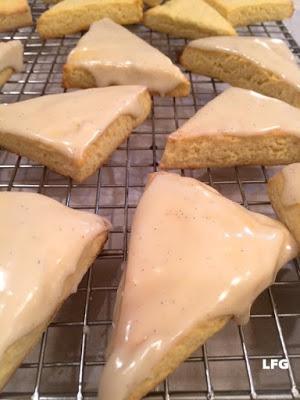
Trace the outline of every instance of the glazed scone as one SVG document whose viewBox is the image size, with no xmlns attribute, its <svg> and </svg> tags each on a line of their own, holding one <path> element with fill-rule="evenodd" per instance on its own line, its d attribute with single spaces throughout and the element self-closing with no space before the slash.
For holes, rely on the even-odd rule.
<svg viewBox="0 0 300 400">
<path fill-rule="evenodd" d="M 180 37 L 194 39 L 207 36 L 224 35 L 237 35 L 231 24 L 224 18 L 213 8 L 207 4 L 204 0 L 170 0 L 163 4 L 146 11 L 144 15 L 144 24 L 151 29 L 169 34 L 176 37 Z"/>
<path fill-rule="evenodd" d="M 5 32 L 13 30 L 18 28 L 32 25 L 32 19 L 31 10 L 27 0 L 0 0 L 0 32 Z"/>
<path fill-rule="evenodd" d="M 22 43 L 18 40 L 12 40 L 7 42 L 0 42 L 0 85 L 1 87 L 11 76 L 14 72 L 21 72 L 23 68 L 23 47 Z"/>
<path fill-rule="evenodd" d="M 275 39 L 256 37 L 215 37 L 201 39 L 190 42 L 184 51 L 181 57 L 181 64 L 188 70 L 199 74 L 217 78 L 232 85 L 256 91 L 266 95 L 280 99 L 300 108 L 300 70 L 294 58 L 284 42 L 279 39 Z"/>
<path fill-rule="evenodd" d="M 166 147 L 160 164 L 161 168 L 191 168 L 214 167 L 225 167 L 243 165 L 268 165 L 285 164 L 300 161 L 300 110 L 282 101 L 264 96 L 255 92 L 237 88 L 230 88 L 200 109 L 194 116 L 168 137 Z"/>
<path fill-rule="evenodd" d="M 0 302 L 0 391 L 6 383 L 12 374 L 32 347 L 36 344 L 63 302 L 70 294 L 75 292 L 83 276 L 105 244 L 110 226 L 108 222 L 100 216 L 70 209 L 56 201 L 45 196 L 33 193 L 17 192 L 0 192 L 0 218 L 1 222 L 0 239 L 0 273 L 1 279 Z"/>
<path fill-rule="evenodd" d="M 268 183 L 268 193 L 273 207 L 280 220 L 285 224 L 293 235 L 300 247 L 300 169 L 300 163 L 295 163 L 284 167 L 281 171 L 271 178 Z"/>
<path fill-rule="evenodd" d="M 80 39 L 77 45 L 69 55 L 63 71 L 63 83 L 65 88 L 76 87 L 84 88 L 95 87 L 103 87 L 113 85 L 145 85 L 151 93 L 156 94 L 174 96 L 187 96 L 190 91 L 190 84 L 178 67 L 173 64 L 170 59 L 158 50 L 122 26 L 115 23 L 109 19 L 106 18 L 92 24 L 89 31 Z"/>
<path fill-rule="evenodd" d="M 91 89 L 67 93 L 44 96 L 21 102 L 0 106 L 0 146 L 6 149 L 41 163 L 63 175 L 72 177 L 77 181 L 82 181 L 92 174 L 109 158 L 111 154 L 130 134 L 133 128 L 142 123 L 149 114 L 151 107 L 151 99 L 145 87 L 139 86 L 115 86 L 115 87 Z"/>
<path fill-rule="evenodd" d="M 108 350 L 108 360 L 102 374 L 98 399 L 105 400 L 139 400 L 160 382 L 212 335 L 222 328 L 232 316 L 240 323 L 247 323 L 252 303 L 261 292 L 272 283 L 279 269 L 297 253 L 297 245 L 287 229 L 280 223 L 265 216 L 254 213 L 227 199 L 210 187 L 194 179 L 161 172 L 151 175 L 133 219 L 127 264 L 117 296 L 112 337 Z"/>
<path fill-rule="evenodd" d="M 60 37 L 89 29 L 90 25 L 94 22 L 107 17 L 122 25 L 138 23 L 142 20 L 143 12 L 143 0 L 65 0 L 55 5 L 41 15 L 37 22 L 37 30 L 42 38 L 47 38 Z"/>
<path fill-rule="evenodd" d="M 293 0 L 204 0 L 213 7 L 229 21 L 234 27 L 238 26 L 242 26 L 269 21 L 279 21 L 290 17 L 293 15 L 294 9 Z"/>
</svg>

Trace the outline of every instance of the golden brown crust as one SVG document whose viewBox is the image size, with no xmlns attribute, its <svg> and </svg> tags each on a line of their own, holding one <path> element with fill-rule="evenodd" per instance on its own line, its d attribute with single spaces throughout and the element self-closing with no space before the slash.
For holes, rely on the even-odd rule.
<svg viewBox="0 0 300 400">
<path fill-rule="evenodd" d="M 92 23 L 105 17 L 111 18 L 115 22 L 124 25 L 137 23 L 142 20 L 143 12 L 143 0 L 130 0 L 126 3 L 117 0 L 111 1 L 111 4 L 97 4 L 93 1 L 86 0 L 86 3 L 78 6 L 61 8 L 61 4 L 58 4 L 42 14 L 37 21 L 37 30 L 42 38 L 49 38 L 62 37 L 66 35 L 76 33 L 81 31 L 88 30 Z"/>
<path fill-rule="evenodd" d="M 268 185 L 268 194 L 271 201 L 273 207 L 280 221 L 284 223 L 291 232 L 296 240 L 300 247 L 300 204 L 296 204 L 288 206 L 284 205 L 282 201 L 282 197 L 284 189 L 284 176 L 281 171 L 269 180 Z"/>
<path fill-rule="evenodd" d="M 71 158 L 58 151 L 50 145 L 47 145 L 33 139 L 23 138 L 19 136 L 15 136 L 8 132 L 0 132 L 0 142 L 1 146 L 10 151 L 27 157 L 43 164 L 47 166 L 51 169 L 65 176 L 69 176 L 79 182 L 84 180 L 91 175 L 109 158 L 111 154 L 130 134 L 133 128 L 142 123 L 147 117 L 151 108 L 151 101 L 149 93 L 146 91 L 140 95 L 139 100 L 144 113 L 137 119 L 129 115 L 121 115 L 112 122 L 97 140 L 88 147 L 81 158 Z"/>
<path fill-rule="evenodd" d="M 4 85 L 7 82 L 14 72 L 13 68 L 8 67 L 6 68 L 0 72 L 0 86 Z"/>
<path fill-rule="evenodd" d="M 217 78 L 234 86 L 256 91 L 265 95 L 283 100 L 296 107 L 300 107 L 300 91 L 298 87 L 286 81 L 280 76 L 275 75 L 274 73 L 261 67 L 240 55 L 227 53 L 222 51 L 214 51 L 204 50 L 187 46 L 184 50 L 179 62 L 188 70 L 201 75 L 205 75 L 210 77 Z"/>
<path fill-rule="evenodd" d="M 63 68 L 63 88 L 81 88 L 83 89 L 97 87 L 95 79 L 91 73 L 85 69 L 81 67 L 77 67 L 70 64 L 65 64 Z M 166 96 L 179 97 L 188 96 L 190 92 L 190 83 L 187 79 L 181 83 L 174 89 L 166 94 Z M 151 92 L 152 95 L 157 95 L 157 92 Z"/>
<path fill-rule="evenodd" d="M 126 400 L 139 400 L 145 396 L 149 391 L 155 387 L 162 381 L 172 372 L 200 346 L 204 344 L 206 340 L 224 327 L 231 317 L 224 316 L 198 324 L 187 334 L 176 343 L 172 347 L 168 353 L 163 358 L 157 366 L 153 369 L 149 375 L 143 382 L 138 384 L 136 388 L 127 396 Z"/>
<path fill-rule="evenodd" d="M 175 168 L 193 168 L 216 167 L 228 167 L 240 165 L 270 165 L 287 164 L 300 161 L 300 138 L 280 131 L 267 134 L 235 136 L 222 134 L 214 135 L 204 135 L 196 137 L 173 137 L 169 137 L 167 143 L 160 165 L 162 169 Z"/>
<path fill-rule="evenodd" d="M 22 27 L 28 26 L 32 25 L 32 19 L 31 10 L 28 4 L 28 0 L 16 0 L 18 1 L 11 0 L 11 2 L 4 5 L 0 5 L 0 32 L 4 32 Z"/>
<path fill-rule="evenodd" d="M 45 321 L 39 326 L 10 346 L 0 359 L 0 391 L 1 391 L 11 376 L 21 363 L 22 361 L 32 348 L 37 344 L 40 339 L 42 334 L 47 328 L 54 316 L 45 316 Z M 75 272 L 71 275 L 69 277 L 65 283 L 63 296 L 64 300 L 69 296 L 72 291 L 79 283 L 91 264 L 92 264 L 96 257 L 102 249 L 107 239 L 108 233 L 107 231 L 99 235 L 90 243 L 86 247 L 83 252 L 79 261 Z M 62 304 L 58 304 L 56 312 L 57 312 L 61 305 Z"/>
</svg>

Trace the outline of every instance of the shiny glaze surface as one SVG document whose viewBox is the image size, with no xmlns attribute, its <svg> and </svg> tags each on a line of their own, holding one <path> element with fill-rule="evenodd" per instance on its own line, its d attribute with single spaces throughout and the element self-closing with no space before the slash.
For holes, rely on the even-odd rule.
<svg viewBox="0 0 300 400">
<path fill-rule="evenodd" d="M 96 140 L 115 119 L 121 115 L 131 115 L 135 117 L 139 116 L 143 111 L 138 98 L 147 88 L 140 86 L 116 86 L 108 88 L 89 89 L 67 93 L 44 96 L 8 105 L 0 105 L 0 132 L 3 132 L 30 138 L 46 144 L 74 158 L 82 156 L 87 147 Z"/>
<path fill-rule="evenodd" d="M 94 77 L 98 87 L 102 87 L 117 84 L 138 84 L 146 86 L 150 90 L 164 95 L 176 88 L 181 83 L 186 79 L 177 66 L 174 65 L 168 57 L 128 30 L 107 18 L 105 18 L 91 25 L 90 29 L 79 41 L 76 47 L 70 54 L 66 63 L 88 70 Z"/>
<path fill-rule="evenodd" d="M 109 350 L 109 358 L 103 373 L 99 393 L 99 400 L 124 400 L 144 380 L 170 349 L 191 331 L 196 324 L 222 316 L 234 316 L 238 321 L 243 323 L 247 321 L 252 303 L 263 290 L 272 283 L 280 267 L 297 254 L 297 246 L 286 228 L 278 222 L 262 215 L 253 213 L 225 198 L 209 186 L 190 178 L 183 178 L 174 174 L 158 173 L 152 175 L 136 211 L 132 227 L 127 266 L 118 293 L 117 305 L 114 318 L 114 329 Z"/>
<path fill-rule="evenodd" d="M 12 41 L 4 42 L 0 42 L 0 72 L 9 67 L 13 69 L 14 69 L 14 71 L 18 72 L 22 71 L 23 67 L 23 47 L 22 43 L 18 40 L 10 40 Z"/>
<path fill-rule="evenodd" d="M 99 235 L 108 229 L 109 223 L 102 218 L 93 214 L 85 213 L 69 209 L 56 201 L 44 196 L 32 193 L 8 192 L 1 192 L 0 197 L 0 218 L 1 222 L 0 239 L 0 359 L 6 349 L 12 344 L 51 317 L 66 295 L 66 281 L 76 270 L 80 258 L 87 245 Z M 77 288 L 75 287 L 70 290 L 75 292 Z"/>
<path fill-rule="evenodd" d="M 295 135 L 300 137 L 300 110 L 280 100 L 268 97 L 249 90 L 237 88 L 229 88 L 202 108 L 190 119 L 176 131 L 169 136 L 172 138 L 189 137 L 205 135 L 216 135 L 220 134 L 237 135 L 258 135 L 281 131 Z"/>
<path fill-rule="evenodd" d="M 300 204 L 300 163 L 296 163 L 285 166 L 282 171 L 284 179 L 284 189 L 282 195 L 282 201 L 284 205 L 289 206 Z"/>
<path fill-rule="evenodd" d="M 256 37 L 224 37 L 215 37 L 199 39 L 190 42 L 188 46 L 211 51 L 222 51 L 239 55 L 270 71 L 284 79 L 291 84 L 297 86 L 300 90 L 300 69 L 297 64 L 290 51 L 283 41 L 279 39 L 264 38 Z"/>
</svg>

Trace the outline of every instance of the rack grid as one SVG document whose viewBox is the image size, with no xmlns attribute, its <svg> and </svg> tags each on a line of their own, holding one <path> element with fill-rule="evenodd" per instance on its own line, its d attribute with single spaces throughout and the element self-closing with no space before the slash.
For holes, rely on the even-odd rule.
<svg viewBox="0 0 300 400">
<path fill-rule="evenodd" d="M 177 99 L 155 97 L 152 114 L 144 124 L 136 129 L 127 141 L 113 155 L 108 163 L 92 177 L 81 184 L 76 184 L 38 164 L 0 149 L 0 191 L 30 191 L 43 193 L 60 201 L 71 207 L 98 213 L 110 219 L 114 227 L 105 249 L 84 278 L 77 293 L 68 299 L 38 345 L 25 360 L 3 392 L 0 399 L 28 399 L 39 400 L 95 399 L 99 377 L 104 364 L 104 354 L 110 330 L 115 295 L 127 249 L 132 216 L 144 186 L 147 174 L 157 170 L 158 164 L 167 135 L 189 118 L 202 106 L 226 88 L 226 84 L 204 77 L 188 74 L 192 84 L 192 93 L 190 97 Z M 300 268 L 298 260 L 294 260 L 280 272 L 274 285 L 260 296 L 252 308 L 250 322 L 245 326 L 239 327 L 233 322 L 211 339 L 181 366 L 162 384 L 148 395 L 149 399 L 169 400 L 300 399 Z M 61 86 L 61 70 L 67 55 L 77 42 L 80 34 L 43 42 L 33 28 L 25 28 L 10 34 L 1 34 L 1 40 L 20 39 L 25 47 L 26 71 L 15 75 L 3 87 L 0 93 L 0 101 L 8 103 L 47 94 L 64 92 Z M 252 210 L 274 216 L 266 192 L 267 179 L 279 168 L 258 166 L 220 169 L 182 170 L 177 172 L 187 176 L 192 176 L 213 186 L 229 198 L 242 204 Z M 282 22 L 271 22 L 239 29 L 239 34 L 281 38 L 285 40 L 296 56 L 300 58 L 300 48 Z M 184 39 L 174 39 L 141 26 L 130 27 L 136 33 L 169 56 L 176 62 L 178 55 L 186 43 Z M 268 363 L 273 358 L 289 360 L 288 369 L 267 370 L 262 368 L 263 358 Z M 46 8 L 40 0 L 32 0 L 31 5 L 35 20 Z"/>
</svg>

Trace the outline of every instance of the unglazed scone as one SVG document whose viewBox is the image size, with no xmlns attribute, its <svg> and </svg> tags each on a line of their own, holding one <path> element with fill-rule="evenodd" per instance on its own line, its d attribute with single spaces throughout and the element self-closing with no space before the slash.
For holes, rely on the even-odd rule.
<svg viewBox="0 0 300 400">
<path fill-rule="evenodd" d="M 1 87 L 11 76 L 14 72 L 21 72 L 23 68 L 23 47 L 22 43 L 18 40 L 12 40 L 7 42 L 0 42 L 0 85 Z"/>
<path fill-rule="evenodd" d="M 110 224 L 100 216 L 70 209 L 56 201 L 45 196 L 33 193 L 17 192 L 0 192 L 0 218 L 1 222 L 0 237 L 0 275 L 1 279 L 0 302 L 0 391 L 29 351 L 38 341 L 41 335 L 63 302 L 71 293 L 75 292 L 79 283 L 89 267 L 103 247 L 106 241 Z"/>
<path fill-rule="evenodd" d="M 145 12 L 144 17 L 144 24 L 151 29 L 166 33 L 176 37 L 180 37 L 194 39 L 207 36 L 224 35 L 235 35 L 236 33 L 232 25 L 213 8 L 207 4 L 204 0 L 170 0 L 163 4 L 155 7 Z"/>
<path fill-rule="evenodd" d="M 162 3 L 162 0 L 144 0 L 144 3 L 149 6 L 152 7 L 156 6 Z"/>
<path fill-rule="evenodd" d="M 300 70 L 292 54 L 284 42 L 279 39 L 275 39 L 256 37 L 215 37 L 201 39 L 190 42 L 184 51 L 181 57 L 181 64 L 187 69 L 195 73 L 212 77 L 217 78 L 232 85 L 248 89 L 254 90 L 263 94 L 280 99 L 300 108 Z"/>
<path fill-rule="evenodd" d="M 63 175 L 72 177 L 77 181 L 82 181 L 92 174 L 108 159 L 111 154 L 130 134 L 133 129 L 145 120 L 151 110 L 151 100 L 148 92 L 144 86 L 113 86 L 115 87 L 91 89 L 67 93 L 44 96 L 21 102 L 0 106 L 0 145 L 6 149 L 39 162 Z"/>
<path fill-rule="evenodd" d="M 132 225 L 127 265 L 118 292 L 111 343 L 108 349 L 108 359 L 101 378 L 99 396 L 100 400 L 138 400 L 151 390 L 212 335 L 222 328 L 232 316 L 241 324 L 248 321 L 251 304 L 261 292 L 272 283 L 279 269 L 297 253 L 297 245 L 288 231 L 282 224 L 265 216 L 254 213 L 227 199 L 210 187 L 194 179 L 161 172 L 152 175 L 137 208 Z"/>
<path fill-rule="evenodd" d="M 92 87 L 103 87 L 113 85 L 145 85 L 151 93 L 157 93 L 161 95 L 180 96 L 187 96 L 190 91 L 190 84 L 178 67 L 173 64 L 170 59 L 158 50 L 122 26 L 115 23 L 109 19 L 106 18 L 91 25 L 90 29 L 79 41 L 68 57 L 67 62 L 64 66 L 63 79 L 64 86 L 68 88 L 73 87 L 87 88 Z"/>
<path fill-rule="evenodd" d="M 63 0 L 49 9 L 41 15 L 37 22 L 37 29 L 41 37 L 45 38 L 60 37 L 82 31 L 88 29 L 92 23 L 106 17 L 110 18 L 116 22 L 124 25 L 137 23 L 142 20 L 143 12 L 143 0 Z"/>
<path fill-rule="evenodd" d="M 268 183 L 268 193 L 273 207 L 280 220 L 285 224 L 294 236 L 300 246 L 300 163 L 295 163 L 284 167 L 281 171 L 271 178 Z"/>
<path fill-rule="evenodd" d="M 19 28 L 32 25 L 32 19 L 31 10 L 27 0 L 0 0 L 0 32 L 5 32 Z"/>
<path fill-rule="evenodd" d="M 225 167 L 243 165 L 266 165 L 287 164 L 293 162 L 300 161 L 300 110 L 282 101 L 240 88 L 229 88 L 202 108 L 190 119 L 168 137 L 166 147 L 160 164 L 161 168 L 191 168 L 214 167 Z"/>
<path fill-rule="evenodd" d="M 234 26 L 243 26 L 268 21 L 279 21 L 290 17 L 293 15 L 294 9 L 293 0 L 204 0 L 209 4 L 215 8 L 221 14 Z"/>
</svg>

